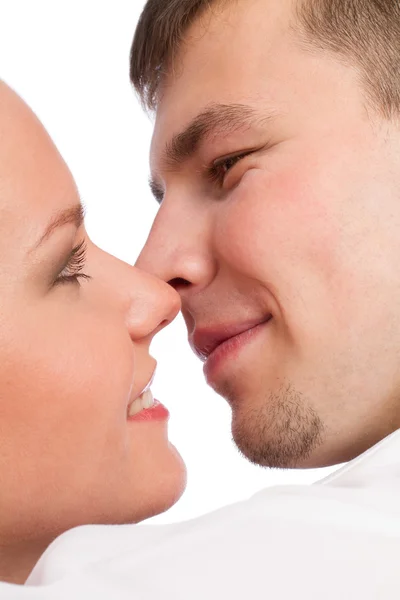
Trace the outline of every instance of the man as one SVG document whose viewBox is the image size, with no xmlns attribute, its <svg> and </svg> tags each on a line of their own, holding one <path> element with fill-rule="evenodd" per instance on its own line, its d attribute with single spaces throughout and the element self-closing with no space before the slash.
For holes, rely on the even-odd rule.
<svg viewBox="0 0 400 600">
<path fill-rule="evenodd" d="M 239 448 L 253 462 L 272 467 L 319 467 L 350 460 L 400 427 L 400 74 L 400 4 L 394 1 L 330 0 L 267 0 L 213 1 L 149 0 L 139 23 L 131 53 L 131 78 L 145 105 L 155 111 L 156 119 L 151 153 L 152 189 L 161 206 L 138 265 L 160 276 L 180 292 L 191 346 L 205 362 L 205 375 L 210 385 L 229 402 L 232 410 L 232 434 Z"/>
<path fill-rule="evenodd" d="M 232 407 L 232 434 L 242 452 L 256 464 L 275 467 L 312 467 L 352 461 L 329 478 L 312 486 L 289 486 L 266 489 L 247 501 L 188 522 L 158 528 L 84 528 L 67 533 L 43 558 L 28 583 L 64 584 L 62 597 L 72 597 L 78 588 L 83 597 L 195 599 L 396 599 L 400 597 L 398 566 L 400 551 L 400 205 L 400 5 L 391 0 L 148 0 L 136 33 L 131 56 L 131 78 L 145 105 L 155 111 L 156 119 L 151 153 L 152 189 L 161 206 L 138 265 L 162 277 L 180 292 L 191 345 L 204 360 L 207 381 Z M 78 546 L 87 559 L 86 571 L 75 551 Z"/>
</svg>

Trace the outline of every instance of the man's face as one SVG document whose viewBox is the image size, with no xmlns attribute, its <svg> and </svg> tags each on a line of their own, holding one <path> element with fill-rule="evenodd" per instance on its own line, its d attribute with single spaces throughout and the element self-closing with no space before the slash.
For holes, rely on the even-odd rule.
<svg viewBox="0 0 400 600">
<path fill-rule="evenodd" d="M 351 459 L 400 426 L 399 390 L 400 386 L 400 135 L 395 125 L 381 120 L 367 107 L 357 71 L 320 52 L 307 50 L 294 29 L 290 1 L 250 0 L 235 2 L 202 16 L 190 29 L 175 64 L 164 83 L 157 111 L 151 154 L 153 189 L 163 201 L 138 265 L 169 281 L 180 292 L 191 345 L 207 358 L 204 371 L 209 384 L 228 401 L 232 409 L 232 434 L 239 448 L 251 461 L 272 466 L 322 466 Z"/>
</svg>

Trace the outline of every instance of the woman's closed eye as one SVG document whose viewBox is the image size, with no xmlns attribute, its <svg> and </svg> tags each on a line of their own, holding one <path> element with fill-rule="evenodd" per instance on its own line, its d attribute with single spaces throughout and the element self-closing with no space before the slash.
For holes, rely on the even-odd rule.
<svg viewBox="0 0 400 600">
<path fill-rule="evenodd" d="M 67 283 L 76 283 L 80 286 L 79 279 L 90 280 L 92 277 L 83 272 L 86 262 L 87 247 L 85 239 L 84 240 L 72 250 L 67 263 L 61 272 L 57 277 L 54 284 Z"/>
</svg>

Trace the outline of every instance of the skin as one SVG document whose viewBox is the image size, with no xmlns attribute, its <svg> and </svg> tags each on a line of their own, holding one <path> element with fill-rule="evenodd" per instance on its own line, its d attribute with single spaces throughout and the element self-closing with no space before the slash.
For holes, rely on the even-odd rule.
<svg viewBox="0 0 400 600">
<path fill-rule="evenodd" d="M 106 254 L 89 241 L 83 225 L 67 223 L 57 228 L 37 247 L 37 242 L 56 213 L 79 203 L 78 193 L 70 172 L 37 118 L 15 93 L 0 83 L 0 212 L 0 268 L 3 285 L 0 301 L 0 476 L 1 484 L 0 507 L 0 579 L 23 583 L 41 553 L 56 536 L 74 526 L 90 523 L 129 523 L 136 522 L 166 510 L 180 497 L 185 485 L 185 470 L 181 458 L 168 440 L 166 422 L 133 422 L 127 420 L 127 404 L 139 395 L 154 373 L 155 361 L 148 353 L 152 337 L 176 316 L 180 306 L 179 295 L 163 282 Z M 82 269 L 91 279 L 56 281 L 60 274 L 66 274 L 64 267 L 73 248 L 83 240 L 87 243 L 87 261 Z"/>
<path fill-rule="evenodd" d="M 292 1 L 250 0 L 228 3 L 204 15 L 191 26 L 175 62 L 161 85 L 151 152 L 151 168 L 155 191 L 163 199 L 150 234 L 137 265 L 173 284 L 181 296 L 183 313 L 190 334 L 198 328 L 238 323 L 272 314 L 273 319 L 230 360 L 225 360 L 208 382 L 228 401 L 232 409 L 232 434 L 240 450 L 253 462 L 276 467 L 314 467 L 331 465 L 351 459 L 400 427 L 400 235 L 400 123 L 383 119 L 368 105 L 358 70 L 321 51 L 308 51 L 296 29 Z M 201 143 L 194 155 L 173 163 L 164 159 L 166 147 L 199 113 L 217 104 L 249 106 L 258 116 L 253 124 L 242 127 L 225 126 Z M 205 173 L 214 160 L 250 151 L 248 156 L 219 168 L 220 182 L 211 182 Z"/>
</svg>

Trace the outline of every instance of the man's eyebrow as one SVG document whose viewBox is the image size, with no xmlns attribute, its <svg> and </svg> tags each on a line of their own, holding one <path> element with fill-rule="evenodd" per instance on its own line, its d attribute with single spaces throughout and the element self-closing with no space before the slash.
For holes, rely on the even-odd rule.
<svg viewBox="0 0 400 600">
<path fill-rule="evenodd" d="M 60 211 L 53 215 L 43 233 L 32 248 L 30 252 L 34 251 L 41 245 L 59 228 L 68 224 L 74 224 L 78 228 L 84 223 L 85 209 L 81 202 L 75 205 Z"/>
<path fill-rule="evenodd" d="M 173 136 L 172 140 L 167 144 L 162 159 L 164 163 L 171 168 L 178 166 L 183 162 L 189 159 L 195 154 L 202 143 L 211 136 L 218 135 L 226 135 L 242 128 L 249 127 L 256 121 L 263 121 L 268 115 L 260 115 L 260 113 L 248 105 L 240 104 L 212 104 L 200 113 L 187 125 L 183 131 Z"/>
<path fill-rule="evenodd" d="M 211 137 L 216 135 L 223 136 L 243 128 L 248 128 L 255 123 L 261 124 L 270 120 L 275 114 L 271 111 L 259 111 L 246 104 L 211 104 L 190 121 L 183 131 L 174 135 L 171 140 L 167 143 L 161 159 L 161 165 L 167 169 L 176 169 L 195 155 L 202 143 Z M 163 191 L 156 179 L 150 178 L 150 188 L 157 201 L 162 200 Z"/>
</svg>

